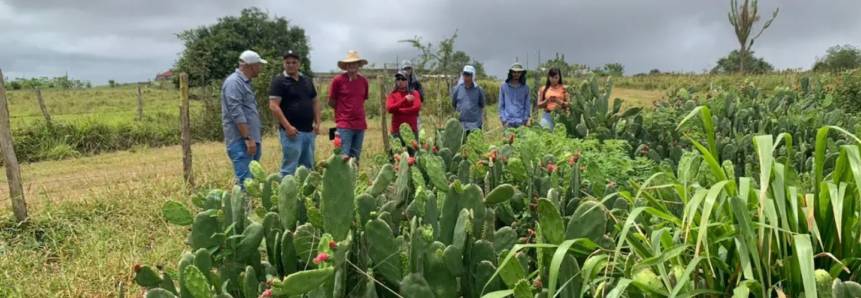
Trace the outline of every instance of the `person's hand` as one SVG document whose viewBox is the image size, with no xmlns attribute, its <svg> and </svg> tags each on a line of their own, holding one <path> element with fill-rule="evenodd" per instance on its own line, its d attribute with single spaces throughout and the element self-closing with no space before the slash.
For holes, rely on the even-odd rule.
<svg viewBox="0 0 861 298">
<path fill-rule="evenodd" d="M 252 139 L 246 139 L 245 142 L 247 149 L 247 154 L 250 156 L 254 156 L 257 152 L 257 147 L 255 141 Z"/>
<path fill-rule="evenodd" d="M 291 125 L 292 126 L 288 126 L 285 130 L 287 135 L 290 139 L 295 139 L 295 138 L 298 133 L 297 129 Z"/>
<path fill-rule="evenodd" d="M 508 123 L 504 121 L 501 121 L 501 123 L 503 127 L 507 127 Z"/>
<path fill-rule="evenodd" d="M 313 128 L 313 131 L 315 135 L 318 135 L 320 132 L 321 123 L 317 122 L 315 122 L 315 124 Z"/>
<path fill-rule="evenodd" d="M 526 127 L 530 126 L 530 119 L 526 119 L 524 123 L 525 123 L 524 126 L 528 126 Z"/>
<path fill-rule="evenodd" d="M 407 98 L 405 99 L 411 102 L 414 100 L 414 96 L 411 94 L 409 95 L 408 95 L 404 98 Z"/>
</svg>

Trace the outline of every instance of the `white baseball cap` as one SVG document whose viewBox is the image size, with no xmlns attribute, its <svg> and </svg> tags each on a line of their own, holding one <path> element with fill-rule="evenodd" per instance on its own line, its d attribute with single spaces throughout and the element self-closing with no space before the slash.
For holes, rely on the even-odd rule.
<svg viewBox="0 0 861 298">
<path fill-rule="evenodd" d="M 242 52 L 239 58 L 243 63 L 248 64 L 253 64 L 257 63 L 268 64 L 268 62 L 260 57 L 260 55 L 253 51 L 247 50 L 243 52 Z"/>
</svg>

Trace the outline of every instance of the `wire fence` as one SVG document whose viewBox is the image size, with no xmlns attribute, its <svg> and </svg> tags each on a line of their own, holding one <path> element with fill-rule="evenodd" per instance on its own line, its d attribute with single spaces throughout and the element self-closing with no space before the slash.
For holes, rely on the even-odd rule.
<svg viewBox="0 0 861 298">
<path fill-rule="evenodd" d="M 140 189 L 149 185 L 167 182 L 182 183 L 182 159 L 180 150 L 172 150 L 177 152 L 173 155 L 162 154 L 154 158 L 146 158 L 147 153 L 141 153 L 142 158 L 137 158 L 132 161 L 135 165 L 133 170 L 126 170 L 126 166 L 113 164 L 100 167 L 87 162 L 60 161 L 71 164 L 64 169 L 64 173 L 55 174 L 45 167 L 53 166 L 39 164 L 25 165 L 21 169 L 25 197 L 28 208 L 58 201 L 71 201 L 88 198 L 96 194 L 102 194 L 114 192 L 122 189 L 129 190 Z M 213 178 L 229 180 L 229 168 L 220 166 L 229 164 L 226 153 L 208 150 L 202 150 L 193 154 L 193 158 L 196 173 L 201 174 L 211 172 L 213 168 L 220 168 L 225 169 L 223 173 L 215 171 L 216 177 L 204 175 L 196 175 L 204 179 L 204 183 L 209 182 L 207 178 Z M 8 180 L 4 176 L 0 181 L 0 208 L 6 208 L 11 207 L 11 198 L 9 197 Z M 94 160 L 101 157 L 84 157 Z M 87 174 L 93 172 L 103 172 L 100 174 Z"/>
<path fill-rule="evenodd" d="M 98 115 L 105 116 L 103 115 L 128 114 L 136 114 L 139 112 L 135 110 L 129 111 L 105 111 L 83 112 L 78 112 L 58 114 L 50 114 L 50 117 L 74 116 L 87 115 Z M 178 113 L 179 109 L 178 107 L 164 107 L 166 108 L 150 109 L 144 109 L 143 112 L 145 116 L 148 113 L 169 111 Z M 9 119 L 30 118 L 44 118 L 43 114 L 33 115 L 18 115 L 10 116 Z"/>
</svg>

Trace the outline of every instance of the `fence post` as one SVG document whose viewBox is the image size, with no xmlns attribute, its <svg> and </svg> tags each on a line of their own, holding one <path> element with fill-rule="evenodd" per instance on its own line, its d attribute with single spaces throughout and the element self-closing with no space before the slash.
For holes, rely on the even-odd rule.
<svg viewBox="0 0 861 298">
<path fill-rule="evenodd" d="M 41 92 L 41 88 L 37 86 L 36 89 L 36 93 L 39 105 L 43 115 L 49 127 L 52 126 L 52 123 L 50 115 L 44 102 L 43 97 Z"/>
<path fill-rule="evenodd" d="M 137 104 L 138 120 L 141 121 L 143 120 L 143 101 L 140 84 L 138 84 L 137 89 Z"/>
<path fill-rule="evenodd" d="M 386 154 L 390 156 L 392 155 L 388 133 L 386 102 L 386 92 L 384 76 L 378 74 L 377 78 L 379 83 L 380 97 L 380 107 L 381 131 L 386 152 Z"/>
<path fill-rule="evenodd" d="M 12 140 L 10 117 L 4 80 L 2 70 L 0 70 L 0 149 L 2 149 L 4 166 L 6 170 L 7 179 L 9 186 L 9 193 L 13 208 L 13 211 L 18 222 L 23 222 L 27 217 L 27 211 L 18 161 L 14 151 Z"/>
<path fill-rule="evenodd" d="M 186 73 L 182 73 L 180 76 L 180 87 L 181 91 L 180 106 L 180 116 L 181 138 L 183 161 L 183 176 L 187 184 L 194 186 L 192 163 L 191 140 L 191 129 L 189 115 L 188 81 L 188 77 Z"/>
</svg>

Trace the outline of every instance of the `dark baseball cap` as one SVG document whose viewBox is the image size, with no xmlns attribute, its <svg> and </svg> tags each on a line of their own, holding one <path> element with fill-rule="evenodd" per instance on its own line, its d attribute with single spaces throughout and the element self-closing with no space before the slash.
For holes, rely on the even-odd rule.
<svg viewBox="0 0 861 298">
<path fill-rule="evenodd" d="M 293 57 L 297 59 L 301 60 L 300 56 L 298 54 L 291 50 L 289 50 L 284 53 L 283 58 L 285 59 L 289 57 Z"/>
</svg>

